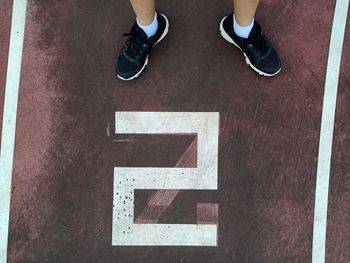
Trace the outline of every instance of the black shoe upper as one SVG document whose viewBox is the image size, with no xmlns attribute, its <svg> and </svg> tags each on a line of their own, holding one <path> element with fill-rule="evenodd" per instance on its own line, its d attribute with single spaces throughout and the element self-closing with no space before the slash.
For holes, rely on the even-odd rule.
<svg viewBox="0 0 350 263">
<path fill-rule="evenodd" d="M 139 27 L 136 21 L 133 25 L 130 32 L 123 35 L 128 37 L 119 53 L 116 66 L 116 74 L 124 79 L 129 79 L 136 75 L 143 67 L 146 62 L 147 57 L 150 53 L 153 46 L 158 42 L 162 35 L 165 29 L 166 25 L 166 21 L 162 14 L 157 13 L 158 25 L 158 29 L 155 35 L 149 38 L 147 36 L 143 30 Z"/>
<path fill-rule="evenodd" d="M 271 44 L 262 31 L 260 26 L 255 20 L 252 30 L 249 35 L 248 39 L 242 38 L 236 35 L 233 29 L 233 13 L 224 19 L 223 26 L 225 31 L 232 39 L 242 50 L 246 55 L 248 57 L 251 64 L 260 71 L 267 74 L 274 74 L 278 72 L 281 68 L 281 63 L 278 55 L 276 51 Z"/>
</svg>

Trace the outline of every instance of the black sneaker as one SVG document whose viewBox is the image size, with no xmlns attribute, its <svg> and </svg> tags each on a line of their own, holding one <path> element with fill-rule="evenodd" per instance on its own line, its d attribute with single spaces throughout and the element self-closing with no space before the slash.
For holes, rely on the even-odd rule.
<svg viewBox="0 0 350 263">
<path fill-rule="evenodd" d="M 124 36 L 129 36 L 125 43 L 118 56 L 116 66 L 116 73 L 119 78 L 123 80 L 131 80 L 139 76 L 144 69 L 148 62 L 148 57 L 153 47 L 164 38 L 168 31 L 169 25 L 168 18 L 167 20 L 166 16 L 157 12 L 158 28 L 156 34 L 152 37 L 148 38 L 144 31 L 138 26 L 136 20 L 133 26 L 130 33 L 124 34 Z"/>
<path fill-rule="evenodd" d="M 243 53 L 245 58 L 246 63 L 255 71 L 264 76 L 273 76 L 280 72 L 281 68 L 281 62 L 277 53 L 269 41 L 263 33 L 259 24 L 255 20 L 253 28 L 247 40 L 236 35 L 233 29 L 233 14 L 230 15 L 225 17 L 221 20 L 220 27 L 220 31 L 223 38 L 240 49 Z"/>
</svg>

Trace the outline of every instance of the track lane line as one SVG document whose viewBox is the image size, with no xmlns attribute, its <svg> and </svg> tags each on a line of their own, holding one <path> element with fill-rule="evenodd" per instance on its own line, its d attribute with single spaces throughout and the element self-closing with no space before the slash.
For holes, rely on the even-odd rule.
<svg viewBox="0 0 350 263">
<path fill-rule="evenodd" d="M 328 59 L 325 86 L 322 114 L 320 137 L 317 170 L 316 189 L 314 215 L 313 241 L 312 248 L 312 263 L 321 263 L 325 262 L 326 243 L 327 213 L 330 175 L 331 158 L 333 137 L 337 94 L 342 51 L 349 3 L 349 0 L 337 0 L 334 14 Z"/>
<path fill-rule="evenodd" d="M 13 4 L 9 50 L 7 73 L 5 89 L 4 108 L 3 114 L 2 135 L 0 155 L 0 262 L 5 263 L 7 260 L 8 236 L 11 188 L 14 149 L 16 122 L 18 99 L 20 75 L 23 47 L 23 46 L 27 0 L 14 0 Z"/>
</svg>

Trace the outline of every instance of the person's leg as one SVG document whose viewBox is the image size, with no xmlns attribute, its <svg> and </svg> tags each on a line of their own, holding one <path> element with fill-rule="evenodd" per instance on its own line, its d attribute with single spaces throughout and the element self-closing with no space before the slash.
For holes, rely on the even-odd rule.
<svg viewBox="0 0 350 263">
<path fill-rule="evenodd" d="M 254 23 L 254 17 L 259 1 L 260 0 L 233 0 L 234 9 L 233 26 L 235 33 L 240 37 L 244 38 L 248 38 L 249 35 L 253 27 Z"/>
<path fill-rule="evenodd" d="M 136 20 L 138 25 L 146 34 L 148 38 L 154 36 L 156 33 L 158 29 L 158 24 L 157 17 L 155 9 L 155 0 L 130 0 L 132 6 L 136 15 Z"/>
<path fill-rule="evenodd" d="M 234 10 L 234 12 L 236 20 L 240 26 L 245 27 L 251 24 L 254 18 L 255 13 L 259 3 L 259 0 L 233 0 Z"/>
<path fill-rule="evenodd" d="M 151 24 L 154 19 L 155 13 L 155 0 L 130 0 L 131 4 L 136 15 L 139 23 L 140 24 L 145 26 Z"/>
</svg>

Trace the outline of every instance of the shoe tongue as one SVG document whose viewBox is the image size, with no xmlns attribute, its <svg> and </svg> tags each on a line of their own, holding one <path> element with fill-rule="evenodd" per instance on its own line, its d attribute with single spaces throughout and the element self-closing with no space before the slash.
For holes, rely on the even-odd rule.
<svg viewBox="0 0 350 263">
<path fill-rule="evenodd" d="M 147 34 L 144 32 L 142 28 L 138 26 L 137 22 L 135 22 L 135 28 L 138 34 L 145 40 L 149 39 L 148 38 Z"/>
<path fill-rule="evenodd" d="M 252 29 L 248 37 L 249 39 L 253 37 L 257 34 L 260 34 L 261 29 L 260 28 L 259 24 L 255 21 L 254 20 L 254 24 Z"/>
<path fill-rule="evenodd" d="M 262 31 L 261 32 L 261 27 L 255 20 L 254 25 L 249 35 L 249 40 L 250 38 L 251 43 L 255 43 L 253 45 L 255 46 L 263 53 L 267 52 L 269 48 L 269 44 L 264 37 Z"/>
</svg>

